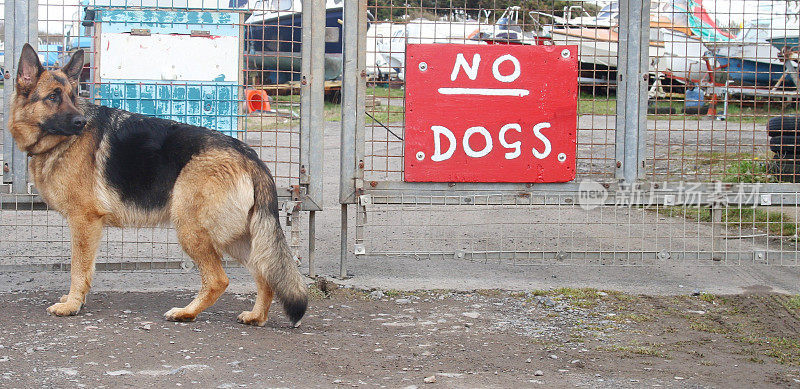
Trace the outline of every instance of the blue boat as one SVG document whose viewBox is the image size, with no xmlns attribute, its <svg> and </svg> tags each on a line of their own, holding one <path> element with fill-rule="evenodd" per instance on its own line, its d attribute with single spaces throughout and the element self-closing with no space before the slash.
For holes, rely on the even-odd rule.
<svg viewBox="0 0 800 389">
<path fill-rule="evenodd" d="M 780 64 L 750 60 L 741 58 L 721 56 L 715 53 L 714 57 L 722 68 L 727 73 L 727 78 L 737 85 L 750 86 L 775 86 L 781 78 L 784 72 L 784 64 Z M 783 86 L 795 86 L 791 78 L 787 76 L 783 81 Z"/>
<path fill-rule="evenodd" d="M 780 57 L 780 53 L 773 42 L 769 40 L 773 37 L 771 28 L 775 25 L 773 19 L 762 19 L 748 22 L 733 41 L 709 43 L 712 48 L 711 53 L 717 61 L 729 80 L 735 85 L 765 87 L 796 87 L 793 79 L 788 75 L 784 77 L 784 62 Z"/>
<path fill-rule="evenodd" d="M 302 0 L 266 0 L 256 3 L 254 14 L 245 21 L 246 27 L 245 36 L 248 70 L 259 76 L 262 84 L 279 84 L 299 80 L 301 68 L 302 26 Z M 325 42 L 325 80 L 337 79 L 342 74 L 342 25 L 344 0 L 326 0 L 326 28 L 337 30 L 336 39 Z"/>
</svg>

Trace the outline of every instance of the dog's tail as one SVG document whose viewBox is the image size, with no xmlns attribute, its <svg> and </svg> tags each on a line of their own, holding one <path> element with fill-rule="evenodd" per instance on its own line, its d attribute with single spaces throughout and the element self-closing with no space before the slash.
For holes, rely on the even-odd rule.
<svg viewBox="0 0 800 389">
<path fill-rule="evenodd" d="M 265 166 L 260 166 L 252 173 L 254 188 L 254 206 L 250 220 L 251 250 L 248 262 L 253 269 L 263 274 L 269 285 L 282 303 L 285 311 L 293 325 L 297 326 L 304 315 L 307 308 L 308 296 L 307 288 L 292 255 L 281 227 L 278 210 L 277 195 L 274 183 Z"/>
</svg>

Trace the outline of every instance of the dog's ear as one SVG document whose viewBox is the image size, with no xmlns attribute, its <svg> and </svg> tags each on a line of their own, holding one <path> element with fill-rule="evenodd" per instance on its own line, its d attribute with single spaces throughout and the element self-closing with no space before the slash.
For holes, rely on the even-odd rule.
<svg viewBox="0 0 800 389">
<path fill-rule="evenodd" d="M 84 60 L 84 50 L 79 48 L 72 56 L 67 64 L 61 69 L 68 77 L 71 81 L 76 83 L 79 82 L 79 78 L 83 68 Z"/>
<path fill-rule="evenodd" d="M 27 95 L 31 91 L 38 81 L 39 78 L 44 71 L 45 70 L 41 64 L 37 54 L 30 44 L 26 43 L 23 47 L 19 62 L 16 83 L 16 89 L 18 94 Z"/>
</svg>

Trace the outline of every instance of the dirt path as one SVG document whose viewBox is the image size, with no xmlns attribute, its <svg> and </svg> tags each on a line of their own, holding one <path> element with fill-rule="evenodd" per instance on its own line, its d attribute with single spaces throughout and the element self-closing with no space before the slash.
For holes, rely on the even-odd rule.
<svg viewBox="0 0 800 389">
<path fill-rule="evenodd" d="M 228 293 L 195 323 L 170 323 L 160 318 L 163 312 L 192 298 L 188 292 L 133 293 L 103 292 L 93 294 L 83 312 L 77 317 L 57 318 L 47 316 L 44 309 L 58 293 L 26 292 L 4 293 L 0 298 L 0 357 L 2 387 L 57 386 L 104 387 L 186 386 L 220 388 L 277 386 L 284 387 L 654 387 L 790 387 L 800 383 L 800 320 L 797 302 L 781 295 L 644 297 L 592 290 L 565 289 L 548 292 L 505 292 L 492 290 L 467 293 L 374 291 L 370 293 L 340 288 L 328 296 L 318 290 L 300 329 L 289 328 L 287 319 L 276 310 L 264 329 L 239 325 L 233 320 L 240 311 L 250 307 L 253 296 Z"/>
</svg>

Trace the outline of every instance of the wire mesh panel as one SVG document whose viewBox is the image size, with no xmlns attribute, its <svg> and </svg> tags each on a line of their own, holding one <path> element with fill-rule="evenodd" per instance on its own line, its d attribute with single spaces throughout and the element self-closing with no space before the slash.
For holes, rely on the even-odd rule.
<svg viewBox="0 0 800 389">
<path fill-rule="evenodd" d="M 64 217 L 56 211 L 51 210 L 28 195 L 4 195 L 0 199 L 0 255 L 3 259 L 0 270 L 68 270 L 71 247 L 70 229 Z M 175 269 L 187 270 L 194 267 L 193 262 L 183 251 L 177 239 L 174 229 L 165 226 L 157 228 L 106 228 L 97 255 L 97 269 L 101 271 L 126 270 Z M 296 236 L 289 225 L 284 228 L 288 242 L 293 242 L 294 250 L 298 258 L 304 258 L 306 254 L 300 247 Z M 225 265 L 238 266 L 235 260 L 225 257 Z M 300 223 L 303 219 L 297 214 L 292 223 Z M 281 212 L 281 219 L 286 221 L 286 212 Z"/>
<path fill-rule="evenodd" d="M 652 11 L 650 46 L 663 48 L 655 58 L 649 95 L 647 177 L 654 180 L 685 181 L 766 182 L 793 182 L 790 166 L 793 160 L 791 137 L 797 110 L 796 61 L 793 53 L 797 48 L 799 4 L 795 1 L 763 1 L 733 2 L 728 8 L 691 0 L 656 3 Z"/>
<path fill-rule="evenodd" d="M 6 31 L 24 28 L 29 22 L 38 29 L 38 41 L 30 42 L 37 50 L 41 63 L 50 70 L 63 66 L 75 52 L 82 49 L 86 53 L 80 80 L 80 96 L 94 103 L 152 116 L 210 128 L 239 139 L 254 149 L 274 176 L 280 202 L 282 219 L 293 222 L 286 230 L 296 254 L 300 254 L 299 241 L 300 205 L 309 195 L 309 183 L 321 181 L 322 177 L 308 178 L 310 148 L 321 148 L 321 143 L 310 144 L 308 135 L 301 134 L 301 97 L 308 87 L 302 76 L 314 68 L 303 62 L 301 53 L 309 34 L 303 30 L 303 1 L 193 0 L 82 0 L 73 2 L 40 0 L 33 20 L 3 20 Z M 0 213 L 0 252 L 10 265 L 38 265 L 62 263 L 69 253 L 69 230 L 61 216 L 47 208 L 36 195 L 35 186 L 15 185 L 13 195 L 3 195 Z M 108 229 L 98 257 L 99 264 L 139 263 L 139 267 L 173 266 L 187 260 L 170 228 Z M 341 45 L 341 41 L 324 61 L 331 66 L 325 78 L 335 79 L 341 76 Z M 330 0 L 327 8 L 341 16 L 342 0 Z M 7 165 L 3 173 L 3 183 L 9 183 L 16 170 Z M 6 70 L 15 71 L 17 58 L 6 58 Z M 0 159 L 10 164 L 11 155 L 3 155 Z M 308 107 L 323 102 L 309 100 Z M 13 188 L 3 186 L 4 194 Z"/>
<path fill-rule="evenodd" d="M 418 259 L 461 259 L 483 262 L 498 262 L 516 265 L 568 265 L 578 263 L 609 266 L 633 266 L 675 264 L 710 266 L 750 264 L 797 266 L 800 255 L 797 250 L 797 219 L 800 214 L 795 205 L 767 207 L 724 205 L 709 206 L 625 205 L 625 198 L 619 198 L 620 206 L 563 205 L 575 200 L 574 194 L 550 194 L 545 196 L 506 198 L 502 196 L 408 196 L 395 205 L 396 199 L 371 195 L 357 216 L 363 223 L 356 227 L 356 251 L 368 256 L 406 256 Z M 798 199 L 796 194 L 786 201 Z"/>
<path fill-rule="evenodd" d="M 366 31 L 366 108 L 363 152 L 357 155 L 356 186 L 358 209 L 355 251 L 357 255 L 408 255 L 420 258 L 447 257 L 529 263 L 583 261 L 588 263 L 634 265 L 673 261 L 711 265 L 753 263 L 797 265 L 797 202 L 795 137 L 798 125 L 798 44 L 800 7 L 796 1 L 723 1 L 667 0 L 642 3 L 623 1 L 533 1 L 517 3 L 497 1 L 427 2 L 366 0 L 372 18 Z M 406 80 L 409 45 L 431 43 L 482 45 L 576 45 L 580 70 L 577 121 L 576 177 L 571 183 L 524 185 L 448 182 L 425 184 L 408 182 L 405 170 L 406 115 L 408 90 Z M 641 36 L 641 47 L 629 44 Z M 474 116 L 486 108 L 474 106 Z M 635 66 L 641 53 L 642 63 L 638 71 Z M 539 77 L 554 77 L 545 70 Z M 357 186 L 363 169 L 363 186 Z"/>
<path fill-rule="evenodd" d="M 364 179 L 368 181 L 403 180 L 403 151 L 405 103 L 406 91 L 404 87 L 406 48 L 408 44 L 529 45 L 576 45 L 580 58 L 580 94 L 578 98 L 579 123 L 578 128 L 578 177 L 612 178 L 614 171 L 614 100 L 613 89 L 616 82 L 616 74 L 610 65 L 616 61 L 616 55 L 608 49 L 613 31 L 605 29 L 603 38 L 592 38 L 580 28 L 566 22 L 564 18 L 583 18 L 589 10 L 599 10 L 595 4 L 579 2 L 569 5 L 565 2 L 540 1 L 526 2 L 524 7 L 509 1 L 416 2 L 391 0 L 375 1 L 369 0 L 366 8 L 373 18 L 366 32 L 366 71 L 367 77 Z M 608 19 L 597 23 L 611 23 Z M 482 107 L 473 107 L 478 113 Z"/>
</svg>

